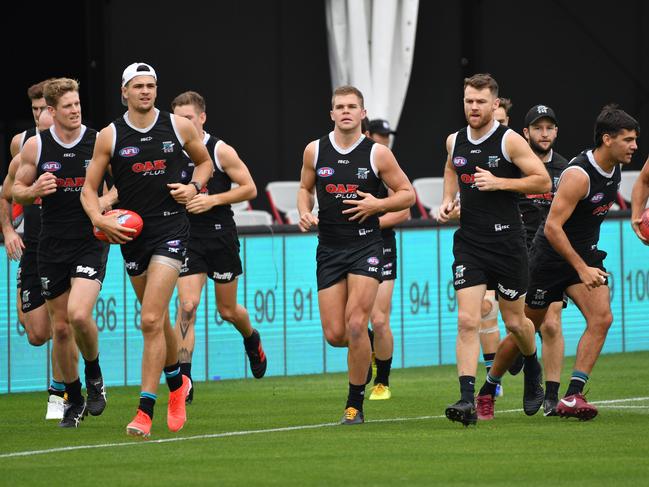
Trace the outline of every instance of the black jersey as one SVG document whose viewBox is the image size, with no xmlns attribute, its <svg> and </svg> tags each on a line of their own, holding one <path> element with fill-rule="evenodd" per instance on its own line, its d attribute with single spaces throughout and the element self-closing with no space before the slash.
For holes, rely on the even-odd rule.
<svg viewBox="0 0 649 487">
<path fill-rule="evenodd" d="M 315 169 L 316 173 L 316 186 L 319 208 L 318 217 L 319 241 L 328 246 L 344 246 L 350 244 L 381 240 L 377 215 L 370 216 L 362 223 L 348 220 L 352 215 L 342 213 L 342 211 L 353 207 L 342 203 L 347 199 L 356 199 L 358 190 L 378 196 L 380 187 L 384 185 L 376 173 L 373 161 L 375 143 L 370 139 L 362 135 L 357 142 L 347 149 L 342 149 L 336 146 L 333 131 L 316 142 Z"/>
<path fill-rule="evenodd" d="M 189 220 L 191 225 L 190 234 L 193 236 L 208 237 L 223 229 L 231 229 L 235 227 L 232 210 L 230 205 L 218 205 L 203 213 L 197 214 L 188 213 Z M 207 195 L 211 195 L 225 192 L 231 189 L 232 182 L 230 178 L 223 169 L 218 159 L 217 150 L 221 140 L 205 132 L 203 140 L 212 160 L 214 171 L 206 186 L 202 188 L 201 194 Z M 193 173 L 193 162 L 191 167 L 188 162 L 188 171 L 190 167 Z M 185 155 L 186 160 L 190 158 Z M 191 172 L 189 176 L 191 179 Z"/>
<path fill-rule="evenodd" d="M 457 132 L 451 153 L 451 160 L 457 172 L 461 207 L 460 225 L 463 232 L 467 232 L 478 238 L 488 238 L 509 235 L 515 233 L 521 234 L 522 222 L 518 206 L 518 193 L 507 191 L 479 191 L 475 184 L 475 175 L 477 166 L 489 171 L 495 176 L 501 178 L 519 178 L 521 174 L 517 166 L 511 162 L 505 150 L 505 137 L 510 129 L 494 121 L 492 129 L 479 140 L 471 140 L 468 126 Z"/>
<path fill-rule="evenodd" d="M 80 195 L 85 180 L 86 168 L 92 157 L 97 135 L 97 131 L 82 125 L 79 137 L 74 141 L 67 144 L 61 141 L 56 135 L 53 127 L 37 135 L 39 142 L 37 162 L 37 178 L 47 171 L 55 175 L 57 188 L 55 192 L 42 198 L 41 209 L 41 219 L 42 227 L 40 235 L 65 239 L 71 239 L 84 238 L 92 235 L 92 225 L 81 204 Z"/>
<path fill-rule="evenodd" d="M 166 184 L 181 182 L 181 175 L 185 166 L 182 154 L 182 148 L 184 144 L 176 130 L 174 116 L 167 112 L 156 110 L 156 119 L 149 127 L 141 129 L 132 125 L 128 119 L 128 112 L 113 122 L 114 142 L 110 164 L 115 185 L 118 191 L 120 207 L 134 211 L 143 218 L 161 216 L 168 216 L 185 213 L 184 206 L 173 199 Z"/>
<path fill-rule="evenodd" d="M 36 135 L 37 131 L 36 127 L 33 127 L 28 129 L 21 133 L 21 137 L 19 147 L 19 152 L 23 150 L 24 145 L 28 139 L 35 135 Z"/>
<path fill-rule="evenodd" d="M 386 227 L 381 229 L 381 235 L 384 240 L 393 239 L 397 235 L 392 227 Z M 380 198 L 386 198 L 388 195 L 388 190 L 385 184 L 381 184 L 379 188 L 379 193 L 377 197 Z M 385 214 L 381 214 L 380 213 L 379 218 Z"/>
<path fill-rule="evenodd" d="M 563 225 L 563 229 L 574 250 L 581 254 L 595 248 L 598 243 L 601 225 L 611 207 L 615 202 L 621 178 L 621 170 L 618 164 L 611 173 L 606 173 L 595 161 L 592 151 L 588 150 L 575 157 L 564 171 L 582 171 L 589 177 L 589 189 L 587 195 L 578 202 L 572 214 Z M 556 253 L 548 241 L 541 225 L 535 238 L 535 244 L 546 250 Z"/>
<path fill-rule="evenodd" d="M 520 196 L 519 206 L 525 229 L 529 236 L 533 237 L 540 225 L 542 225 L 546 218 L 558 184 L 561 173 L 568 165 L 568 161 L 562 156 L 554 151 L 552 151 L 550 160 L 544 164 L 552 182 L 552 186 L 549 192 L 541 194 L 529 194 Z"/>
</svg>

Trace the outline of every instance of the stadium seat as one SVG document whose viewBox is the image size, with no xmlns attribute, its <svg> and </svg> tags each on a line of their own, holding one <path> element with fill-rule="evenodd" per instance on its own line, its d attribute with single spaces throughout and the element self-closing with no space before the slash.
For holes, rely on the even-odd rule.
<svg viewBox="0 0 649 487">
<path fill-rule="evenodd" d="M 234 220 L 237 226 L 267 225 L 271 225 L 273 222 L 273 218 L 271 214 L 263 210 L 246 210 L 242 211 L 234 211 Z"/>
<path fill-rule="evenodd" d="M 267 183 L 266 192 L 275 221 L 280 224 L 285 223 L 282 214 L 286 215 L 289 211 L 297 208 L 297 195 L 300 185 L 300 181 L 276 181 Z"/>
<path fill-rule="evenodd" d="M 412 184 L 415 190 L 417 199 L 416 202 L 418 208 L 423 219 L 429 219 L 431 214 L 435 214 L 442 200 L 443 194 L 443 186 L 444 182 L 443 177 L 424 177 L 422 178 L 418 178 L 412 181 Z"/>
</svg>

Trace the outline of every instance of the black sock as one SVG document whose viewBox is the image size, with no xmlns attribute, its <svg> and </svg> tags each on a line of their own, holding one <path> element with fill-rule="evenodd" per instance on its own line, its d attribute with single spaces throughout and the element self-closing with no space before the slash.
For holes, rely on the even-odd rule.
<svg viewBox="0 0 649 487">
<path fill-rule="evenodd" d="M 386 360 L 382 360 L 375 358 L 377 369 L 377 375 L 374 381 L 375 385 L 379 383 L 389 387 L 389 376 L 391 368 L 392 357 Z"/>
<path fill-rule="evenodd" d="M 487 374 L 490 371 L 494 361 L 496 353 L 483 353 L 483 358 Z"/>
<path fill-rule="evenodd" d="M 373 353 L 374 351 L 374 332 L 369 326 L 368 328 L 368 336 L 370 340 L 371 350 Z"/>
<path fill-rule="evenodd" d="M 169 366 L 164 367 L 164 371 L 167 383 L 170 391 L 172 392 L 178 390 L 182 385 L 182 374 L 180 370 L 180 366 L 178 362 Z"/>
<path fill-rule="evenodd" d="M 471 376 L 460 376 L 459 378 L 461 397 L 462 400 L 474 403 L 475 387 L 475 377 Z"/>
<path fill-rule="evenodd" d="M 365 384 L 360 385 L 356 385 L 349 383 L 349 390 L 346 408 L 353 407 L 361 412 L 363 409 L 363 403 L 365 391 Z"/>
<path fill-rule="evenodd" d="M 501 382 L 501 377 L 492 376 L 489 372 L 485 381 L 479 392 L 480 396 L 487 395 L 496 396 L 496 391 L 497 387 Z"/>
<path fill-rule="evenodd" d="M 146 393 L 141 393 L 138 408 L 145 413 L 153 420 L 153 415 L 156 398 L 156 394 Z"/>
<path fill-rule="evenodd" d="M 524 373 L 527 375 L 531 373 L 532 375 L 538 371 L 539 365 L 537 357 L 537 351 L 535 350 L 532 355 L 524 356 Z"/>
<path fill-rule="evenodd" d="M 185 363 L 180 363 L 180 368 L 181 374 L 186 376 L 191 379 L 191 371 L 192 363 L 190 362 L 183 362 Z"/>
<path fill-rule="evenodd" d="M 65 390 L 67 394 L 67 398 L 68 402 L 75 404 L 81 404 L 84 402 L 84 398 L 81 393 L 81 383 L 79 378 L 71 383 L 65 383 Z"/>
<path fill-rule="evenodd" d="M 570 383 L 567 391 L 566 396 L 577 394 L 581 394 L 583 391 L 583 389 L 589 378 L 588 374 L 577 370 L 573 370 Z"/>
<path fill-rule="evenodd" d="M 545 389 L 545 398 L 547 398 L 557 400 L 559 391 L 560 383 L 551 381 L 546 381 L 545 384 L 546 388 Z"/>
<path fill-rule="evenodd" d="M 98 379 L 102 376 L 101 371 L 99 364 L 99 353 L 94 360 L 86 360 L 84 357 L 85 369 L 85 375 L 86 381 Z"/>
<path fill-rule="evenodd" d="M 259 335 L 254 328 L 253 331 L 251 335 L 243 338 L 244 343 L 244 347 L 248 350 L 255 349 L 257 349 L 259 345 Z"/>
</svg>

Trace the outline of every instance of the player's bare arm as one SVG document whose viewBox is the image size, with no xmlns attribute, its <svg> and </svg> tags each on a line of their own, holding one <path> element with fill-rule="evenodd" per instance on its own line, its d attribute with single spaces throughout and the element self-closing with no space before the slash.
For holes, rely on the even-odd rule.
<svg viewBox="0 0 649 487">
<path fill-rule="evenodd" d="M 379 217 L 379 224 L 381 229 L 388 228 L 392 228 L 397 225 L 401 223 L 410 219 L 410 208 L 402 210 L 395 212 L 389 212 Z M 388 197 L 395 193 L 390 189 L 388 189 Z"/>
<path fill-rule="evenodd" d="M 99 188 L 104 182 L 104 176 L 109 165 L 111 154 L 113 135 L 113 126 L 108 126 L 99 132 L 94 148 L 93 156 L 86 170 L 86 176 L 80 197 L 83 208 L 94 226 L 103 231 L 109 242 L 122 244 L 132 240 L 128 233 L 135 233 L 135 230 L 121 225 L 117 222 L 118 215 L 106 216 L 102 214 L 102 208 L 98 193 Z"/>
<path fill-rule="evenodd" d="M 457 174 L 451 160 L 452 147 L 454 143 L 456 134 L 452 134 L 447 137 L 446 143 L 447 155 L 444 172 L 444 181 L 442 202 L 439 209 L 439 214 L 437 219 L 439 223 L 444 223 L 448 222 L 457 204 L 456 195 L 459 189 L 457 179 Z"/>
<path fill-rule="evenodd" d="M 520 178 L 498 178 L 486 169 L 478 168 L 475 177 L 476 187 L 481 191 L 511 191 L 525 194 L 534 193 L 544 193 L 551 190 L 551 180 L 541 160 L 534 153 L 523 137 L 511 130 L 506 136 L 505 143 L 506 149 L 513 163 L 520 169 L 524 176 Z"/>
<path fill-rule="evenodd" d="M 318 225 L 318 218 L 312 212 L 315 203 L 314 192 L 316 179 L 315 164 L 315 141 L 308 144 L 304 151 L 303 160 L 303 165 L 301 170 L 300 187 L 298 191 L 297 202 L 297 207 L 300 218 L 298 225 L 302 232 L 306 232 L 313 226 Z"/>
<path fill-rule="evenodd" d="M 363 222 L 368 217 L 377 213 L 385 213 L 409 209 L 415 202 L 415 195 L 413 187 L 407 177 L 398 164 L 391 150 L 383 145 L 375 144 L 374 163 L 380 177 L 393 194 L 385 198 L 376 198 L 371 194 L 360 191 L 356 193 L 362 198 L 345 200 L 342 203 L 352 207 L 343 211 L 344 214 L 350 215 L 349 220 Z"/>
<path fill-rule="evenodd" d="M 19 154 L 20 150 L 20 140 L 21 142 L 22 133 L 17 133 L 12 139 L 10 145 L 10 152 L 12 159 Z"/>
<path fill-rule="evenodd" d="M 44 172 L 37 180 L 37 169 L 36 165 L 37 161 L 38 143 L 36 137 L 31 137 L 25 144 L 21 153 L 21 161 L 17 171 L 12 191 L 13 199 L 17 202 L 24 205 L 32 204 L 36 198 L 46 196 L 56 191 L 56 177 L 51 172 Z"/>
<path fill-rule="evenodd" d="M 239 186 L 222 193 L 210 195 L 197 195 L 185 206 L 190 213 L 202 213 L 216 206 L 236 203 L 249 200 L 255 198 L 257 194 L 256 186 L 250 173 L 246 165 L 239 157 L 235 149 L 224 143 L 219 143 L 216 149 L 218 160 L 223 170 L 233 182 Z"/>
<path fill-rule="evenodd" d="M 207 149 L 200 138 L 193 124 L 185 118 L 171 115 L 174 119 L 180 135 L 185 142 L 183 147 L 195 165 L 193 174 L 192 181 L 197 182 L 201 188 L 204 187 L 212 176 L 213 170 L 212 162 Z M 180 204 L 186 205 L 199 191 L 193 184 L 171 183 L 167 185 L 170 189 L 171 196 Z"/>
<path fill-rule="evenodd" d="M 587 195 L 589 186 L 589 177 L 581 171 L 574 169 L 568 169 L 563 173 L 560 184 L 553 201 L 544 228 L 545 236 L 554 249 L 576 270 L 581 280 L 589 289 L 599 287 L 604 283 L 607 273 L 596 267 L 589 267 L 573 248 L 563 228 L 564 224 L 573 213 L 578 202 Z"/>
<path fill-rule="evenodd" d="M 0 222 L 4 239 L 5 249 L 8 257 L 12 260 L 20 260 L 23 251 L 25 247 L 20 235 L 15 231 L 11 217 L 12 189 L 15 177 L 20 161 L 20 153 L 12 159 L 9 165 L 7 175 L 4 180 L 0 194 Z"/>
<path fill-rule="evenodd" d="M 634 231 L 638 237 L 645 245 L 649 245 L 649 241 L 640 233 L 639 226 L 642 214 L 646 206 L 649 195 L 649 157 L 643 167 L 633 187 L 631 200 L 632 206 L 631 224 Z"/>
</svg>

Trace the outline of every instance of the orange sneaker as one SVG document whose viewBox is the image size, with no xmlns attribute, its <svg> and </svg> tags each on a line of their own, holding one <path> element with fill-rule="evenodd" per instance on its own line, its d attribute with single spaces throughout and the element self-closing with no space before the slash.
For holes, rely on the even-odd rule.
<svg viewBox="0 0 649 487">
<path fill-rule="evenodd" d="M 175 391 L 171 392 L 170 391 L 167 414 L 167 422 L 169 430 L 173 432 L 181 431 L 186 421 L 186 398 L 191 388 L 191 381 L 187 376 L 183 375 L 182 379 L 183 381 L 182 386 Z"/>
<path fill-rule="evenodd" d="M 139 436 L 145 439 L 147 439 L 150 435 L 151 428 L 152 424 L 152 419 L 146 413 L 139 409 L 138 408 L 135 418 L 127 425 L 126 430 L 127 434 L 131 436 Z"/>
</svg>

